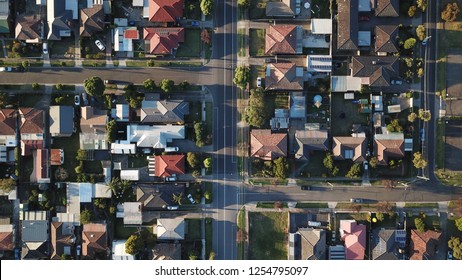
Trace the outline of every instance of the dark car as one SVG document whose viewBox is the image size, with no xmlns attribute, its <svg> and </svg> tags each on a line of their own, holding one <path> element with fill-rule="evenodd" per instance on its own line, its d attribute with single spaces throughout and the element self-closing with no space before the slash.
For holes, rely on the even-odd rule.
<svg viewBox="0 0 462 280">
<path fill-rule="evenodd" d="M 360 198 L 352 198 L 351 197 L 350 202 L 355 203 L 363 203 L 364 200 Z"/>
<path fill-rule="evenodd" d="M 21 248 L 15 248 L 14 251 L 14 256 L 15 260 L 20 260 L 21 258 Z"/>
<path fill-rule="evenodd" d="M 24 72 L 25 70 L 26 69 L 22 66 L 17 66 L 19 67 L 15 67 L 11 70 L 14 72 Z"/>
<path fill-rule="evenodd" d="M 114 80 L 104 80 L 104 84 L 114 84 L 117 82 Z"/>
<path fill-rule="evenodd" d="M 370 21 L 370 18 L 367 16 L 360 16 L 359 19 L 361 21 Z"/>
<path fill-rule="evenodd" d="M 311 190 L 312 188 L 312 186 L 306 185 L 302 185 L 301 188 L 301 190 Z"/>
</svg>

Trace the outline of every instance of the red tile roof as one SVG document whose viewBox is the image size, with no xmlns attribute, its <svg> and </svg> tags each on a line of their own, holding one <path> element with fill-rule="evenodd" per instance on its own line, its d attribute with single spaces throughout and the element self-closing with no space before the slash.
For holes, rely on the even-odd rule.
<svg viewBox="0 0 462 280">
<path fill-rule="evenodd" d="M 264 160 L 272 160 L 278 157 L 287 157 L 287 133 L 274 133 L 270 130 L 261 130 L 255 129 L 251 131 L 251 150 L 250 157 L 258 157 Z"/>
<path fill-rule="evenodd" d="M 183 16 L 184 0 L 149 0 L 149 21 L 154 22 L 175 22 L 177 18 L 178 18 Z"/>
<path fill-rule="evenodd" d="M 411 231 L 410 252 L 410 260 L 416 260 L 435 259 L 436 253 L 438 246 L 441 246 L 441 237 L 442 233 L 431 230 L 427 230 L 426 232 L 420 232 L 416 230 L 412 229 Z"/>
<path fill-rule="evenodd" d="M 361 224 L 357 224 L 355 220 L 341 220 L 340 223 L 341 238 L 345 243 L 345 260 L 363 260 L 365 255 L 366 241 L 366 226 Z"/>
<path fill-rule="evenodd" d="M 0 135 L 14 135 L 15 133 L 16 121 L 15 114 L 15 110 L 13 109 L 1 109 L 0 112 Z"/>
<path fill-rule="evenodd" d="M 86 224 L 83 226 L 82 239 L 82 255 L 93 258 L 96 252 L 102 252 L 106 251 L 107 247 L 107 233 L 105 224 L 97 224 L 94 223 L 90 224 Z"/>
<path fill-rule="evenodd" d="M 35 171 L 36 177 L 39 181 L 39 179 L 44 179 L 49 178 L 48 173 L 47 163 L 49 158 L 49 155 L 48 150 L 44 149 L 39 149 L 36 151 L 35 164 Z"/>
<path fill-rule="evenodd" d="M 22 156 L 28 156 L 32 155 L 32 151 L 43 147 L 43 140 L 21 140 L 21 148 Z"/>
<path fill-rule="evenodd" d="M 73 246 L 73 239 L 74 239 L 72 235 L 67 235 L 63 234 L 63 230 L 64 224 L 61 222 L 52 222 L 51 225 L 51 242 L 52 252 L 51 259 L 60 259 L 61 255 L 65 254 L 65 248 L 66 246 L 70 247 Z"/>
<path fill-rule="evenodd" d="M 60 149 L 51 149 L 50 152 L 50 164 L 53 165 L 59 165 L 63 164 L 62 160 L 64 160 L 64 150 Z"/>
<path fill-rule="evenodd" d="M 13 250 L 14 246 L 13 239 L 13 232 L 0 232 L 0 250 L 9 251 Z"/>
<path fill-rule="evenodd" d="M 124 31 L 124 38 L 127 39 L 139 39 L 139 33 L 137 29 L 127 29 L 125 30 Z"/>
<path fill-rule="evenodd" d="M 265 50 L 265 54 L 296 54 L 297 29 L 297 25 L 271 25 L 266 29 Z"/>
<path fill-rule="evenodd" d="M 404 139 L 397 140 L 393 139 L 375 139 L 375 153 L 377 157 L 377 160 L 382 164 L 388 164 L 389 158 L 398 159 L 403 158 L 405 154 L 404 153 Z"/>
<path fill-rule="evenodd" d="M 185 172 L 185 156 L 183 155 L 161 155 L 155 157 L 155 176 L 162 177 L 166 177 L 170 176 L 174 174 L 184 174 Z"/>
<path fill-rule="evenodd" d="M 21 118 L 20 119 L 20 130 L 22 134 L 25 133 L 32 134 L 39 133 L 43 133 L 43 112 L 44 111 L 33 108 L 19 108 L 18 112 L 19 112 Z"/>
<path fill-rule="evenodd" d="M 174 48 L 178 48 L 179 44 L 180 43 L 184 42 L 184 28 L 144 28 L 144 40 L 148 40 L 150 45 L 149 52 L 151 54 L 171 54 Z"/>
</svg>

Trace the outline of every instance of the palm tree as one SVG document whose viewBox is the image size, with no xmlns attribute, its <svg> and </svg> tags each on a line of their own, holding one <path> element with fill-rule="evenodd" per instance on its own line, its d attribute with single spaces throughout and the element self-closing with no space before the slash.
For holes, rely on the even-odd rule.
<svg viewBox="0 0 462 280">
<path fill-rule="evenodd" d="M 172 201 L 177 203 L 178 205 L 182 205 L 181 200 L 182 202 L 183 196 L 183 192 L 181 192 L 181 193 L 177 195 L 177 194 L 174 193 L 172 199 Z"/>
</svg>

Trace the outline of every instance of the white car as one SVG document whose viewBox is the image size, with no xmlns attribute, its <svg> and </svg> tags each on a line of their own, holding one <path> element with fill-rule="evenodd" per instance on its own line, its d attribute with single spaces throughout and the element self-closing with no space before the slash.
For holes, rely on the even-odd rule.
<svg viewBox="0 0 462 280">
<path fill-rule="evenodd" d="M 12 72 L 12 67 L 0 67 L 0 72 Z"/>
<path fill-rule="evenodd" d="M 191 203 L 192 204 L 196 204 L 196 202 L 194 198 L 193 198 L 191 194 L 188 194 L 187 197 Z"/>
<path fill-rule="evenodd" d="M 368 170 L 368 161 L 364 161 L 363 164 L 365 172 L 366 171 Z"/>
<path fill-rule="evenodd" d="M 48 45 L 45 41 L 45 43 L 43 43 L 43 48 L 42 46 L 43 52 L 43 54 L 46 55 L 48 54 Z"/>
<path fill-rule="evenodd" d="M 106 50 L 105 49 L 105 47 L 103 43 L 99 40 L 95 40 L 95 43 L 98 48 L 102 51 Z"/>
<path fill-rule="evenodd" d="M 177 205 L 173 206 L 167 206 L 167 209 L 173 211 L 174 210 L 178 210 L 179 208 L 179 206 Z"/>
<path fill-rule="evenodd" d="M 259 77 L 257 79 L 257 87 L 261 87 L 262 85 L 262 79 L 263 78 Z"/>
<path fill-rule="evenodd" d="M 80 106 L 80 96 L 79 95 L 75 95 L 74 100 L 75 106 Z"/>
</svg>

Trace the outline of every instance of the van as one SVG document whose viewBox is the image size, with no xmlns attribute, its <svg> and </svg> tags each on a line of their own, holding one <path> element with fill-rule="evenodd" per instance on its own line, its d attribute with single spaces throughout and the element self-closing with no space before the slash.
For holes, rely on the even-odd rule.
<svg viewBox="0 0 462 280">
<path fill-rule="evenodd" d="M 179 148 L 177 147 L 166 147 L 165 150 L 165 152 L 178 152 L 179 150 Z"/>
<path fill-rule="evenodd" d="M 45 44 L 44 42 L 42 48 L 43 50 L 43 54 L 46 55 L 48 54 L 48 45 L 45 41 Z"/>
</svg>

